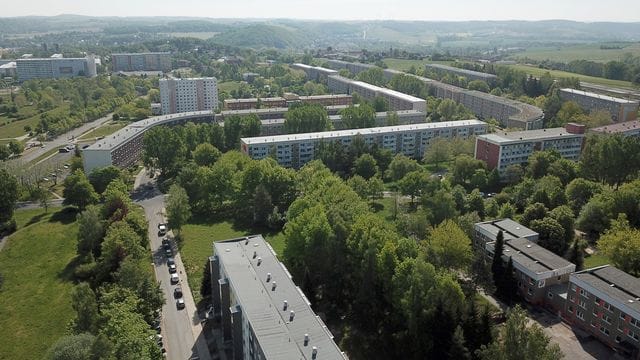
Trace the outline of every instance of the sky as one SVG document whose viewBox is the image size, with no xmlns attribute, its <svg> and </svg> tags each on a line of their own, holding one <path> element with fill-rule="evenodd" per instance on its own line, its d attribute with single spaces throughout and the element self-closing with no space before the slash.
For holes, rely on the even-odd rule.
<svg viewBox="0 0 640 360">
<path fill-rule="evenodd" d="M 456 0 L 452 1 L 414 0 L 180 0 L 117 0 L 97 1 L 75 0 L 28 0 L 15 2 L 10 6 L 2 7 L 1 17 L 13 16 L 74 14 L 96 16 L 185 16 L 219 18 L 281 18 L 347 20 L 438 20 L 442 21 L 467 20 L 527 20 L 564 19 L 589 22 L 600 21 L 628 21 L 640 22 L 640 0 L 510 0 Z"/>
</svg>

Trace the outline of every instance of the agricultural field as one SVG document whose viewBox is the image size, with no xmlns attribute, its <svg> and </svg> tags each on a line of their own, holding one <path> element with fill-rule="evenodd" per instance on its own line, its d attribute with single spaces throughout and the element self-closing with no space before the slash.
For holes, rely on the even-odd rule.
<svg viewBox="0 0 640 360">
<path fill-rule="evenodd" d="M 609 44 L 602 44 L 604 46 L 620 46 L 620 49 L 600 49 L 601 44 L 576 45 L 570 45 L 551 47 L 530 48 L 523 52 L 516 54 L 510 57 L 515 59 L 522 58 L 529 58 L 535 60 L 548 60 L 558 62 L 569 62 L 573 60 L 589 60 L 599 62 L 606 62 L 614 60 L 618 60 L 626 53 L 630 53 L 636 56 L 640 56 L 640 43 L 630 44 L 618 44 L 613 43 Z"/>
<path fill-rule="evenodd" d="M 562 71 L 544 69 L 533 66 L 517 64 L 519 65 L 504 65 L 527 73 L 537 77 L 541 76 L 548 72 L 555 78 L 563 78 L 574 77 L 579 79 L 580 81 L 607 86 L 626 88 L 633 88 L 632 84 L 628 81 L 614 80 L 584 75 Z"/>
<path fill-rule="evenodd" d="M 42 359 L 48 348 L 60 337 L 65 334 L 66 327 L 74 316 L 70 298 L 74 284 L 71 278 L 76 251 L 76 240 L 77 226 L 75 222 L 75 212 L 68 212 L 59 208 L 50 208 L 47 214 L 42 209 L 30 210 L 17 210 L 15 214 L 18 230 L 8 238 L 7 243 L 0 253 L 0 272 L 3 278 L 0 300 L 0 346 L 0 359 Z"/>
</svg>

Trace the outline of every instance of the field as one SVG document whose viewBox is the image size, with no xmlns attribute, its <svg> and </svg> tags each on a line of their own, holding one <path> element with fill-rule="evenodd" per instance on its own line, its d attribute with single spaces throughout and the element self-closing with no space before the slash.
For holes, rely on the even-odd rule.
<svg viewBox="0 0 640 360">
<path fill-rule="evenodd" d="M 248 229 L 235 229 L 232 223 L 226 221 L 212 224 L 190 224 L 183 226 L 181 233 L 182 239 L 180 251 L 185 268 L 187 272 L 189 284 L 197 304 L 201 299 L 200 291 L 203 274 L 203 269 L 208 257 L 212 255 L 213 248 L 212 245 L 214 241 L 219 241 L 248 235 L 256 233 Z M 281 255 L 284 248 L 284 235 L 279 231 L 278 233 L 270 234 L 262 233 L 266 240 L 272 245 L 277 254 Z"/>
<path fill-rule="evenodd" d="M 84 134 L 77 139 L 79 140 L 91 140 L 100 137 L 109 135 L 126 126 L 129 122 L 108 122 L 99 127 L 92 130 Z"/>
<path fill-rule="evenodd" d="M 10 237 L 7 244 L 0 253 L 0 271 L 4 279 L 0 301 L 0 359 L 41 359 L 51 345 L 65 333 L 67 325 L 74 315 L 70 300 L 71 292 L 74 285 L 70 278 L 71 266 L 76 255 L 76 238 L 77 226 L 74 221 L 76 213 L 66 213 L 58 209 L 50 209 L 47 215 L 43 210 L 18 210 L 15 215 L 19 230 Z"/>
<path fill-rule="evenodd" d="M 525 65 L 505 65 L 518 70 L 520 70 L 537 77 L 541 76 L 548 72 L 555 78 L 563 78 L 572 77 L 579 78 L 583 82 L 623 88 L 632 88 L 633 86 L 630 82 L 617 80 L 613 80 L 597 77 L 588 76 L 579 74 L 561 71 L 542 69 L 537 67 Z"/>
<path fill-rule="evenodd" d="M 640 56 L 640 44 L 603 44 L 607 46 L 620 45 L 623 49 L 601 49 L 599 44 L 594 44 L 566 46 L 531 48 L 523 52 L 513 55 L 512 58 L 529 58 L 535 60 L 549 60 L 559 62 L 569 62 L 573 60 L 589 60 L 599 62 L 606 62 L 614 60 L 618 60 L 626 53 L 630 53 L 636 56 Z"/>
<path fill-rule="evenodd" d="M 230 92 L 233 90 L 238 90 L 240 86 L 240 82 L 234 81 L 228 81 L 226 82 L 222 82 L 218 84 L 218 90 L 221 91 Z"/>
<path fill-rule="evenodd" d="M 0 138 L 13 138 L 25 135 L 24 126 L 28 125 L 32 128 L 36 127 L 40 120 L 41 113 L 21 120 L 17 120 L 8 118 L 4 116 L 0 116 L 0 124 L 10 121 L 10 123 L 4 126 L 0 127 Z M 65 104 L 49 111 L 49 112 L 60 111 L 64 112 L 68 112 L 69 104 Z"/>
</svg>

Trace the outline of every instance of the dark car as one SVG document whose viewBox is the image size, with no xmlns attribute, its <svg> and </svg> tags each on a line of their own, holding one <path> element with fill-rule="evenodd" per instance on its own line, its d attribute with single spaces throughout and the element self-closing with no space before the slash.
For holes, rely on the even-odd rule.
<svg viewBox="0 0 640 360">
<path fill-rule="evenodd" d="M 174 297 L 177 298 L 175 299 L 182 298 L 183 295 L 181 287 L 176 287 L 174 290 Z"/>
<path fill-rule="evenodd" d="M 185 307 L 185 303 L 183 298 L 180 298 L 176 300 L 176 306 L 178 310 L 184 309 Z"/>
<path fill-rule="evenodd" d="M 168 257 L 171 257 L 173 254 L 172 250 L 170 249 L 172 248 L 165 248 L 164 253 L 165 251 L 165 255 Z"/>
<path fill-rule="evenodd" d="M 170 257 L 168 258 L 167 259 L 167 264 L 170 265 L 175 265 L 175 261 L 174 258 Z"/>
<path fill-rule="evenodd" d="M 168 265 L 169 271 L 171 273 L 176 273 L 177 269 L 175 264 L 170 264 L 172 265 Z"/>
</svg>

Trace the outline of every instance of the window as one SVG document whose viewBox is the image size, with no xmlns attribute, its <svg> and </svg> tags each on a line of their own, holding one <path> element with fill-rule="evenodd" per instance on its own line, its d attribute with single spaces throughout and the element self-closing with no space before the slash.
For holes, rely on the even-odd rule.
<svg viewBox="0 0 640 360">
<path fill-rule="evenodd" d="M 594 300 L 594 303 L 599 304 L 600 300 L 597 296 L 596 296 Z"/>
<path fill-rule="evenodd" d="M 588 298 L 588 294 L 584 289 L 580 289 L 580 295 L 586 298 Z"/>
<path fill-rule="evenodd" d="M 569 313 L 573 313 L 573 306 L 569 306 L 568 311 Z"/>
<path fill-rule="evenodd" d="M 528 295 L 532 295 L 533 293 L 531 288 L 529 286 L 527 293 Z"/>
<path fill-rule="evenodd" d="M 628 333 L 628 336 L 636 341 L 638 341 L 640 340 L 640 336 L 635 332 L 630 330 Z"/>
<path fill-rule="evenodd" d="M 571 302 L 575 302 L 575 296 L 574 295 L 570 295 L 569 299 L 570 299 Z"/>
<path fill-rule="evenodd" d="M 618 335 L 616 335 L 615 340 L 616 343 L 620 343 L 621 339 L 622 338 Z"/>
<path fill-rule="evenodd" d="M 576 316 L 581 319 L 584 320 L 584 314 L 582 310 L 577 310 L 576 312 Z"/>
<path fill-rule="evenodd" d="M 605 302 L 604 301 L 603 307 L 608 310 L 611 311 L 611 305 L 609 303 Z"/>
<path fill-rule="evenodd" d="M 580 299 L 579 302 L 579 306 L 583 308 L 586 308 L 586 302 L 584 300 Z"/>
<path fill-rule="evenodd" d="M 572 291 L 576 291 L 576 285 L 575 284 L 571 284 L 571 289 Z"/>
<path fill-rule="evenodd" d="M 597 326 L 596 322 L 592 320 L 591 325 L 591 326 L 595 328 Z"/>
<path fill-rule="evenodd" d="M 640 320 L 634 319 L 636 318 L 631 318 L 630 323 L 632 325 L 638 328 L 640 328 Z"/>
<path fill-rule="evenodd" d="M 620 319 L 625 320 L 626 314 L 624 312 L 620 312 Z"/>
<path fill-rule="evenodd" d="M 605 316 L 604 314 L 602 318 L 606 323 L 611 324 L 612 322 L 612 320 L 609 316 L 605 314 Z"/>
<path fill-rule="evenodd" d="M 597 307 L 596 309 L 594 306 L 593 311 L 593 315 L 597 317 L 598 315 Z"/>
<path fill-rule="evenodd" d="M 608 329 L 604 327 L 600 327 L 600 331 L 604 334 L 608 336 L 610 335 L 610 333 Z"/>
</svg>

